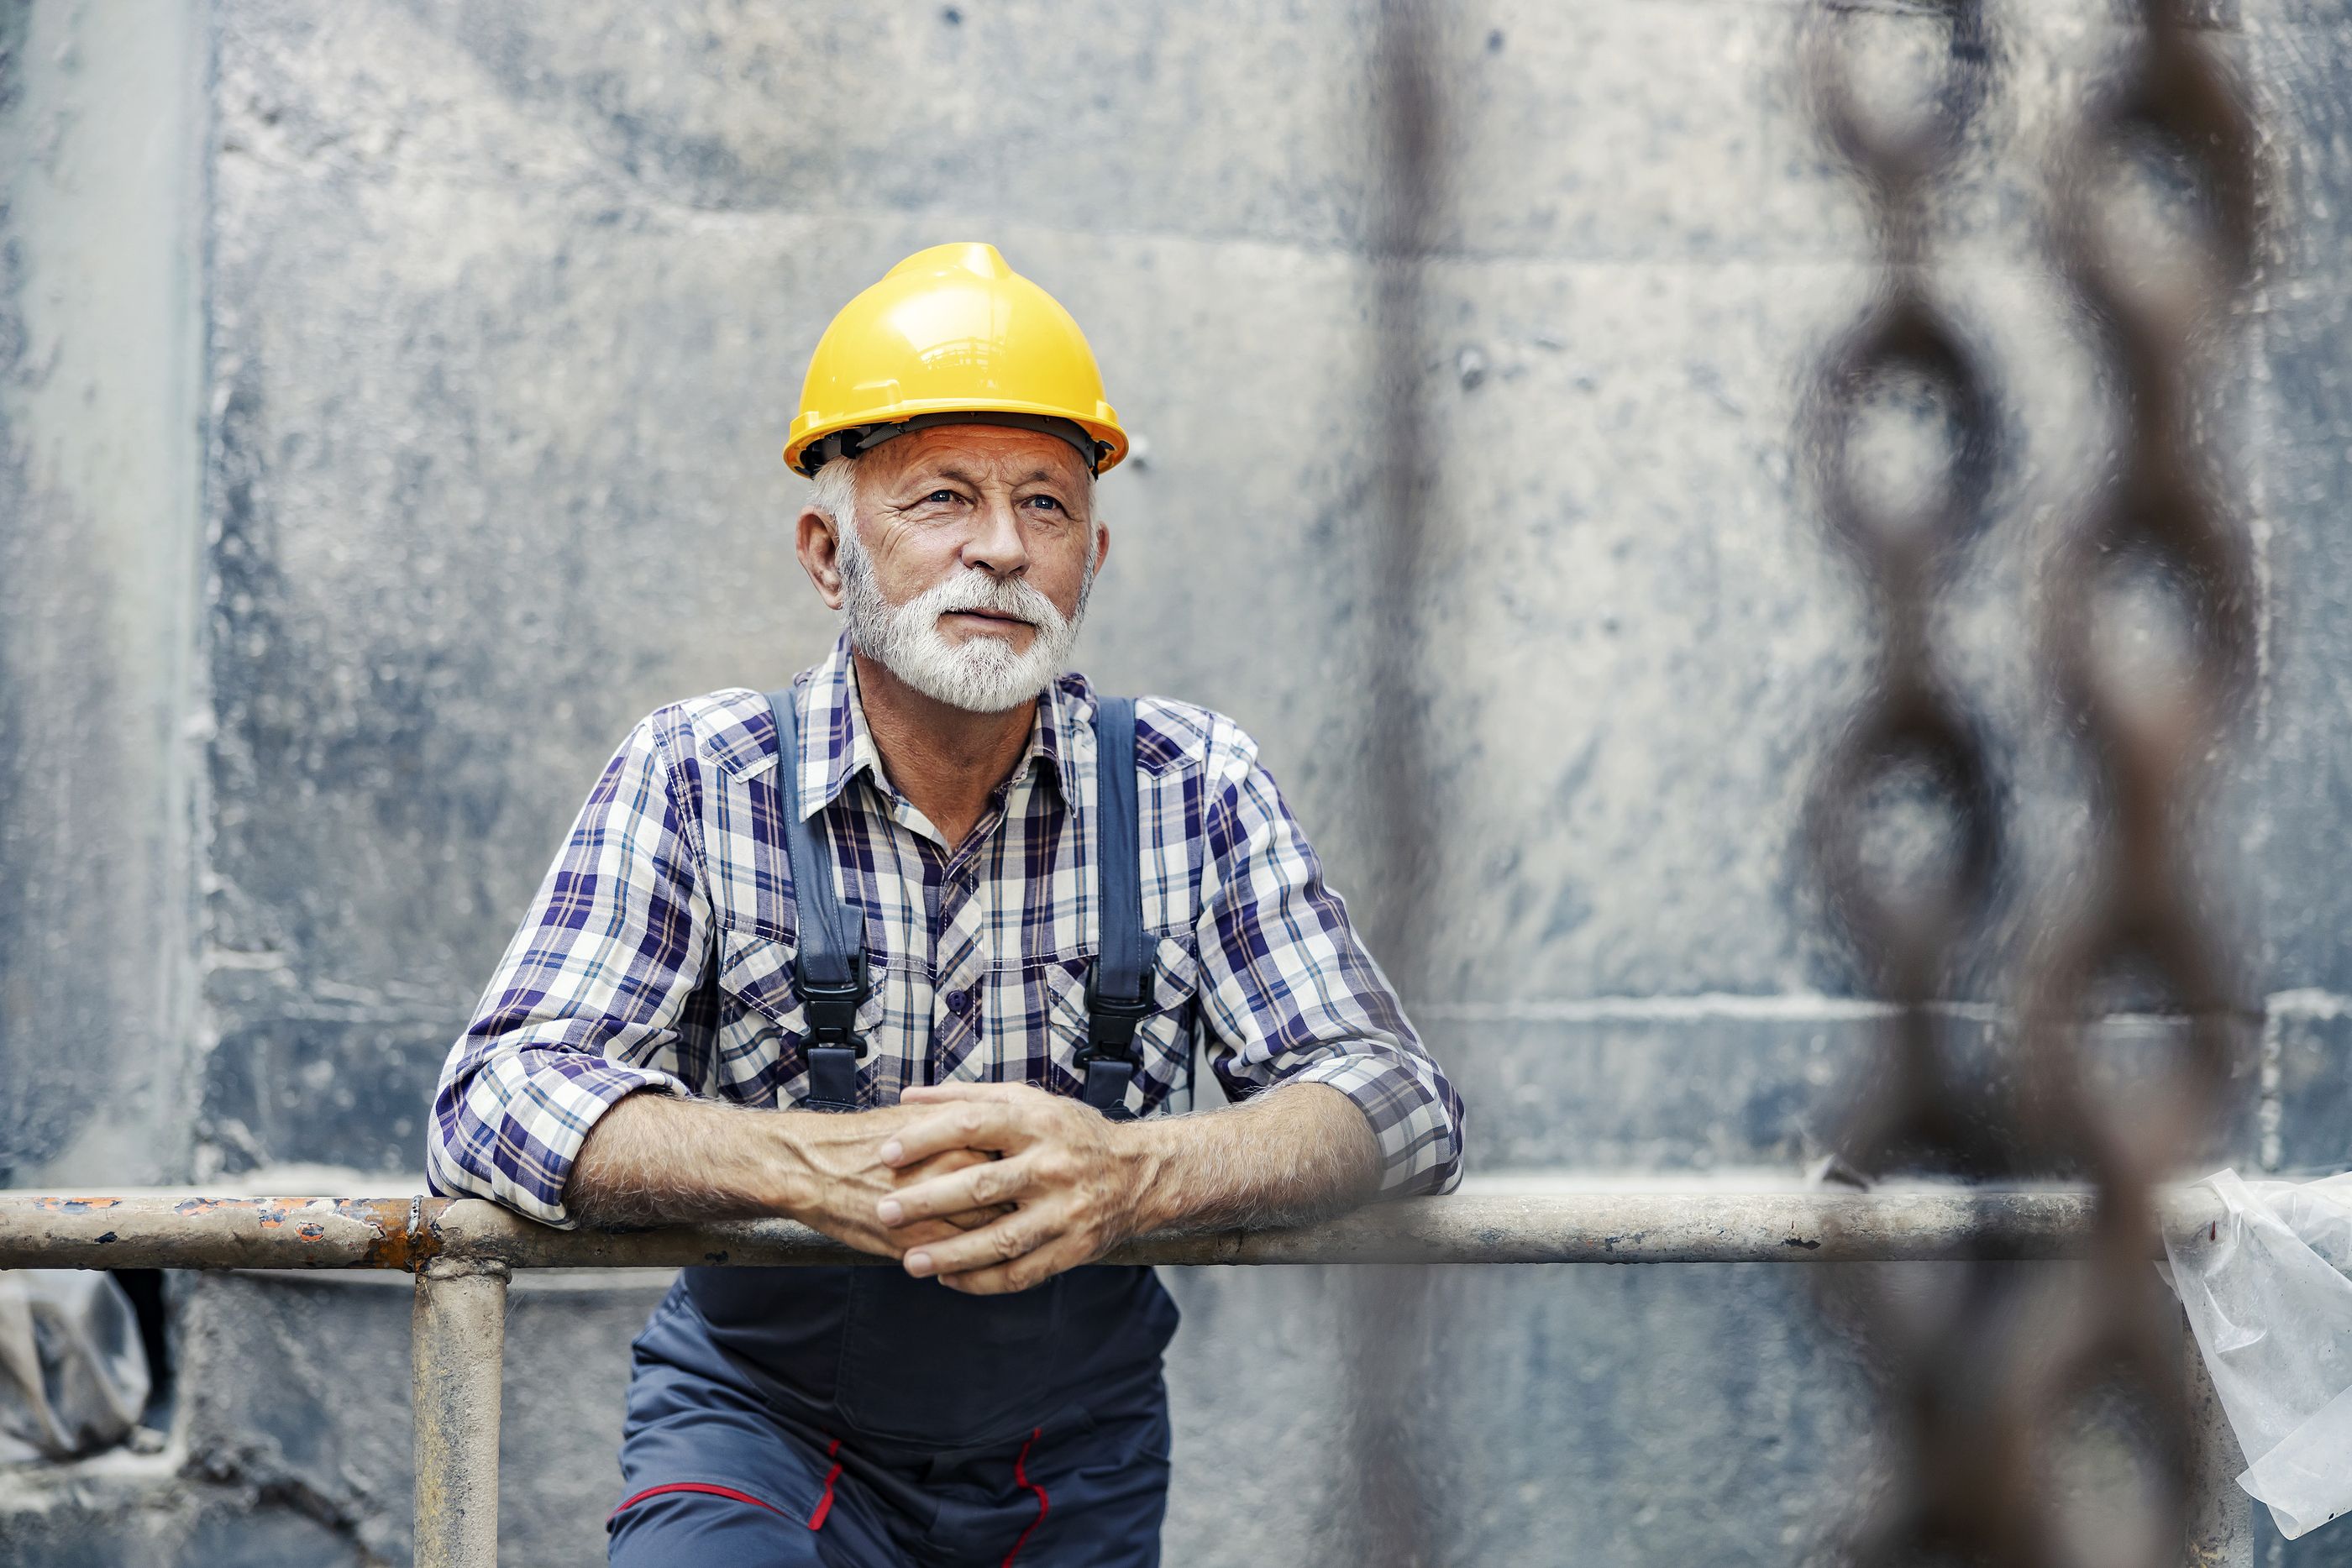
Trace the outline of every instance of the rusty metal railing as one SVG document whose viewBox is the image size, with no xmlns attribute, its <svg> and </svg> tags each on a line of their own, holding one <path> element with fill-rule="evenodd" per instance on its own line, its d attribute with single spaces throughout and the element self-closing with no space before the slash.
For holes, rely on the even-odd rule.
<svg viewBox="0 0 2352 1568">
<path fill-rule="evenodd" d="M 483 1201 L 429 1198 L 248 1198 L 0 1195 L 0 1269 L 388 1270 L 414 1273 L 415 1559 L 419 1568 L 495 1568 L 500 1379 L 507 1286 L 514 1270 L 880 1263 L 801 1225 L 781 1219 L 641 1230 L 551 1230 Z M 1309 1228 L 1159 1235 L 1120 1248 L 1108 1261 L 1160 1265 L 1614 1263 L 2055 1261 L 2092 1257 L 2098 1236 L 2095 1195 L 2083 1190 L 2003 1191 L 1948 1186 L 1908 1190 L 1462 1195 L 1381 1205 Z M 2183 1334 L 2196 1442 L 2182 1563 L 2252 1568 L 2249 1500 L 2233 1481 L 2242 1464 L 2193 1347 Z M 2164 1228 L 2181 1235 L 2209 1226 L 2221 1215 L 2209 1195 L 2171 1191 L 2163 1198 Z"/>
</svg>

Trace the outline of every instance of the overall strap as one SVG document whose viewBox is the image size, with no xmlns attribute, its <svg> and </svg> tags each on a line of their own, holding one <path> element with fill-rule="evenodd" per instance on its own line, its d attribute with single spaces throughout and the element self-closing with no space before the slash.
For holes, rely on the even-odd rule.
<svg viewBox="0 0 2352 1568">
<path fill-rule="evenodd" d="M 845 909 L 836 891 L 821 818 L 803 820 L 799 808 L 800 758 L 793 693 L 788 688 L 767 695 L 774 716 L 779 758 L 778 787 L 787 856 L 797 909 L 798 952 L 793 982 L 809 1026 L 803 1047 L 810 1081 L 805 1107 L 822 1111 L 850 1111 L 858 1105 L 857 1062 L 867 1048 L 856 1028 L 856 1014 L 870 991 L 862 919 Z"/>
<path fill-rule="evenodd" d="M 1088 1040 L 1076 1057 L 1085 1076 L 1083 1102 L 1117 1120 L 1129 1115 L 1124 1101 L 1139 1065 L 1132 1043 L 1138 1025 L 1155 1009 L 1142 919 L 1139 840 L 1134 699 L 1098 697 L 1097 716 L 1097 818 L 1095 845 L 1097 864 L 1100 937 L 1097 957 L 1087 984 Z"/>
</svg>

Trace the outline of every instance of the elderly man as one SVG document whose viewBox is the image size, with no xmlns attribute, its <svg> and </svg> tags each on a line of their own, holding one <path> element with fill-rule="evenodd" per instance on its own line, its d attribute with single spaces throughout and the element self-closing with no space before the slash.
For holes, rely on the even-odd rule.
<svg viewBox="0 0 2352 1568">
<path fill-rule="evenodd" d="M 1161 1357 L 1177 1313 L 1150 1270 L 1093 1262 L 1124 1239 L 1158 1228 L 1303 1221 L 1376 1194 L 1444 1191 L 1459 1173 L 1460 1104 L 1421 1046 L 1245 734 L 1223 716 L 1173 701 L 1110 699 L 1063 670 L 1110 538 L 1096 510 L 1096 478 L 1127 445 L 1076 321 L 987 246 L 921 251 L 845 308 L 817 346 L 785 458 L 814 482 L 796 526 L 799 561 L 845 628 L 831 656 L 779 693 L 726 690 L 656 710 L 607 765 L 443 1073 L 427 1159 L 436 1191 L 486 1196 L 552 1226 L 788 1215 L 897 1267 L 687 1270 L 636 1341 L 611 1542 L 613 1563 L 1155 1563 L 1170 1467 Z M 1236 1105 L 1190 1115 L 1196 1048 Z"/>
</svg>

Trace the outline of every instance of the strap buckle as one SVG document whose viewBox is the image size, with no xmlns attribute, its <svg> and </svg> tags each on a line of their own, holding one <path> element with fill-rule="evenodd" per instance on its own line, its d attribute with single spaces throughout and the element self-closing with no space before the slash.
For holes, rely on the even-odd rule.
<svg viewBox="0 0 2352 1568">
<path fill-rule="evenodd" d="M 847 1046 L 859 1060 L 866 1054 L 868 1045 L 856 1027 L 856 1012 L 870 993 L 867 955 L 862 946 L 851 955 L 851 978 L 845 984 L 830 985 L 810 979 L 805 973 L 805 964 L 796 964 L 793 982 L 794 991 L 803 1002 L 809 1027 L 807 1043 L 812 1046 Z"/>
<path fill-rule="evenodd" d="M 1083 1069 L 1097 1058 L 1132 1064 L 1135 1059 L 1131 1045 L 1139 1025 L 1157 1010 L 1153 971 L 1147 966 L 1139 975 L 1140 995 L 1131 999 L 1108 996 L 1099 990 L 1100 960 L 1090 968 L 1085 997 L 1089 1023 L 1087 1042 L 1076 1052 L 1076 1063 Z"/>
</svg>

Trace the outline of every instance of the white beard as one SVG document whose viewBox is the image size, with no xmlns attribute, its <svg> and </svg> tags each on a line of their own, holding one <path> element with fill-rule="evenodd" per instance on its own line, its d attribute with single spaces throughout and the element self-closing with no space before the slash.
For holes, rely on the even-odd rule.
<svg viewBox="0 0 2352 1568">
<path fill-rule="evenodd" d="M 1039 695 L 1063 670 L 1077 635 L 1091 590 L 1093 572 L 1089 563 L 1074 612 L 1066 619 L 1042 591 L 1020 579 L 999 579 L 978 568 L 959 572 L 905 604 L 894 607 L 883 598 L 868 556 L 852 526 L 838 529 L 846 620 L 853 644 L 918 692 L 961 710 L 983 713 L 1005 712 Z M 1008 639 L 982 632 L 959 643 L 949 641 L 937 624 L 942 613 L 979 609 L 1027 621 L 1035 628 L 1027 652 L 1015 654 Z"/>
</svg>

